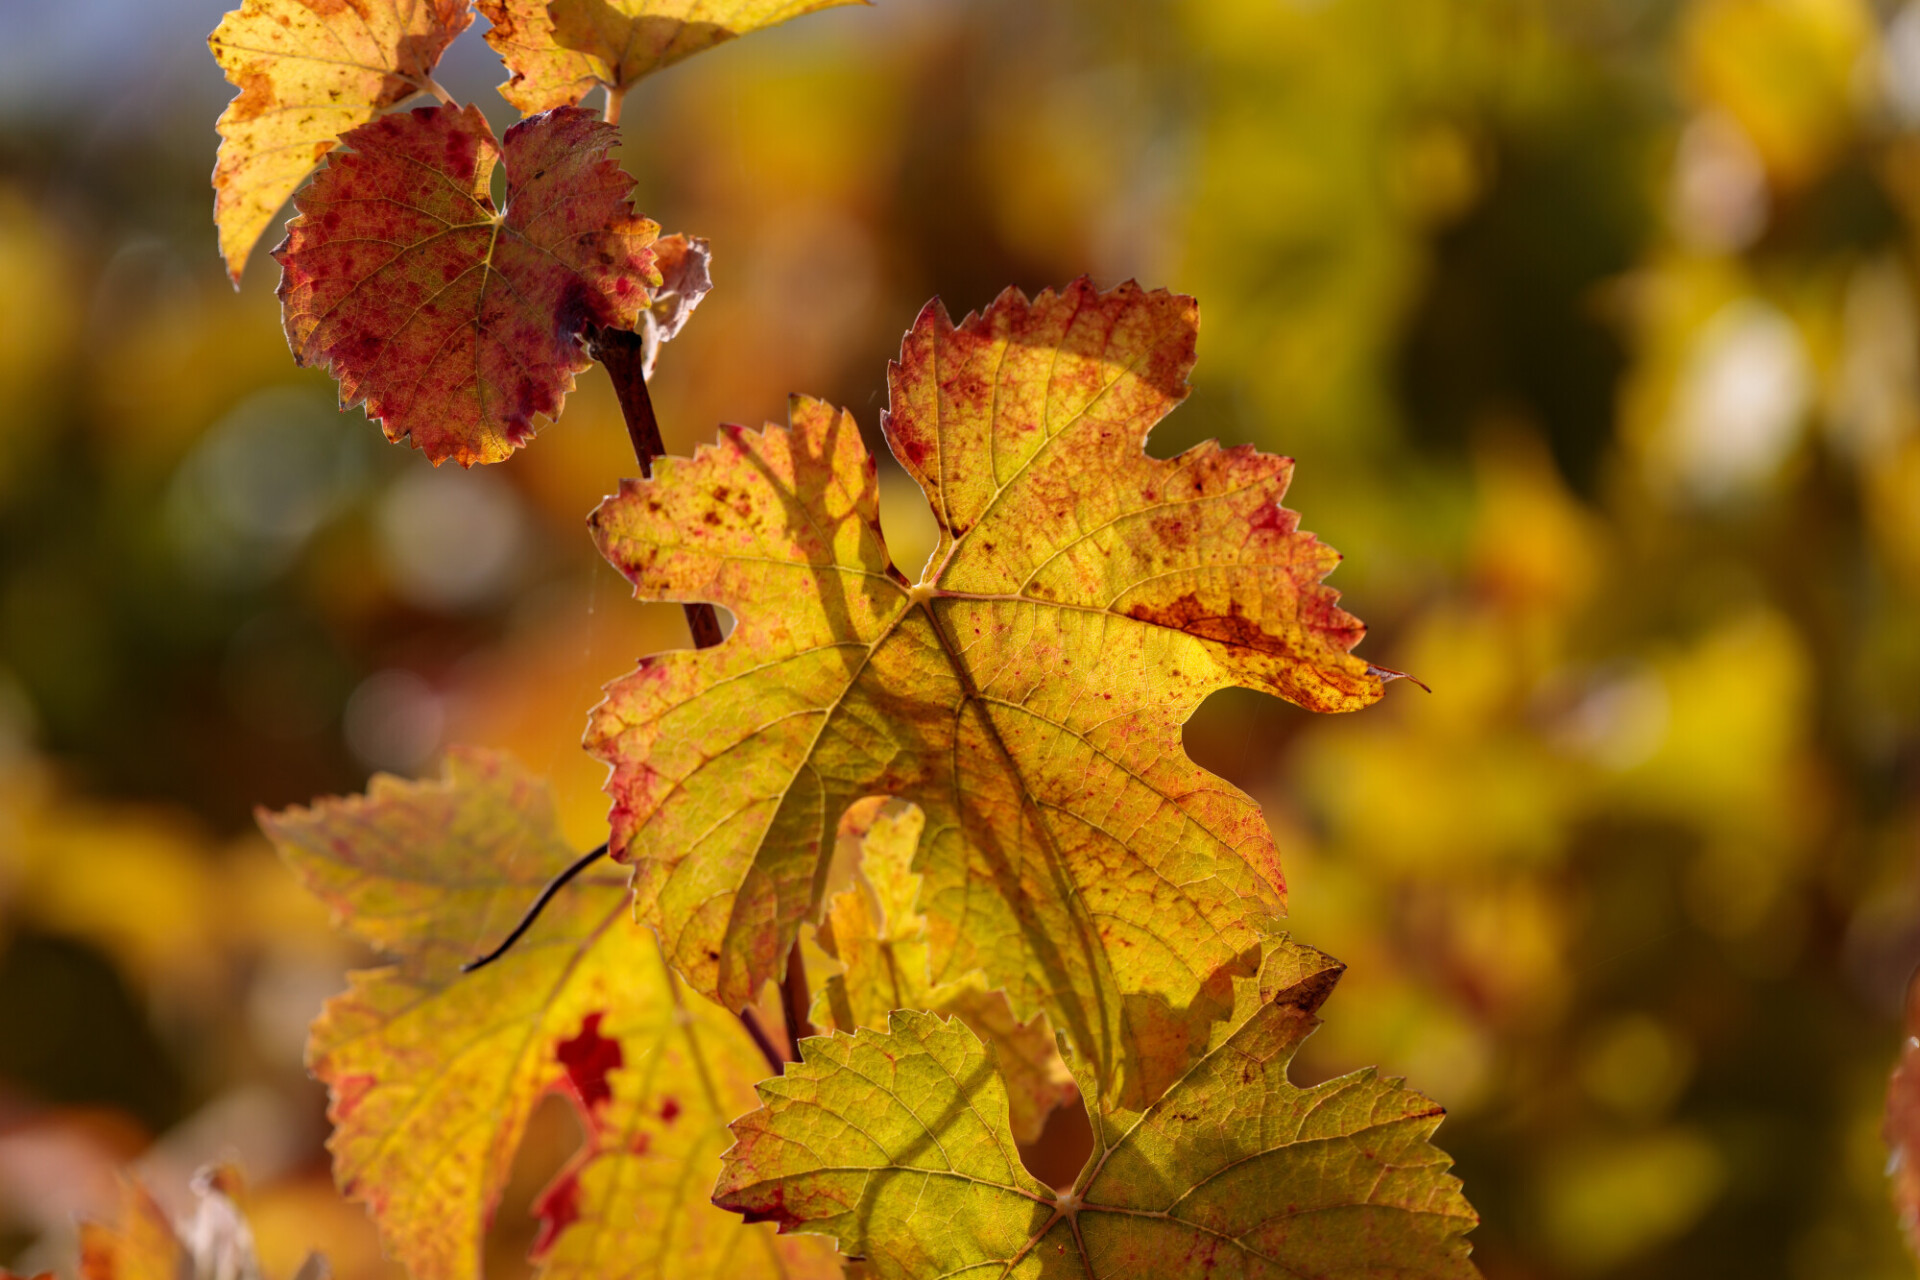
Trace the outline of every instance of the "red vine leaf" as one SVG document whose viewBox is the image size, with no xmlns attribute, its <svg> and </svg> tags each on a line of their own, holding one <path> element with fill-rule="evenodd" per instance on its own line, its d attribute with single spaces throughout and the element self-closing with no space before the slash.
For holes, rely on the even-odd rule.
<svg viewBox="0 0 1920 1280">
<path fill-rule="evenodd" d="M 409 440 L 436 463 L 449 458 L 466 465 L 499 461 L 531 438 L 537 418 L 557 418 L 575 375 L 590 363 L 579 338 L 589 325 L 633 328 L 659 280 L 651 247 L 658 227 L 631 209 L 632 180 L 606 154 L 619 135 L 588 112 L 567 107 L 518 123 L 498 143 L 477 108 L 444 106 L 387 116 L 354 130 L 295 204 L 299 211 L 275 256 L 285 269 L 280 291 L 287 337 L 300 364 L 325 364 L 339 381 L 342 407 L 363 403 L 393 441 Z M 488 191 L 495 161 L 505 164 L 506 208 L 496 211 Z"/>
</svg>

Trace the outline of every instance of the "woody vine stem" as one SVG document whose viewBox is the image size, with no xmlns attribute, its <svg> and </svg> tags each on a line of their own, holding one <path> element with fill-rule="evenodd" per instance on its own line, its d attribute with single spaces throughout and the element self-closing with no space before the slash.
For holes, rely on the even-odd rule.
<svg viewBox="0 0 1920 1280">
<path fill-rule="evenodd" d="M 639 335 L 625 330 L 595 329 L 587 346 L 611 376 L 641 476 L 651 478 L 652 462 L 666 452 L 646 381 L 644 344 Z M 782 1074 L 788 1061 L 799 1061 L 798 1041 L 814 1033 L 809 1019 L 810 993 L 803 960 L 797 940 L 790 950 L 781 987 L 781 1005 L 787 1041 L 784 1049 L 773 1041 L 752 1005 L 741 1008 L 737 1014 L 774 1073 Z M 609 852 L 605 841 L 557 874 L 536 898 L 515 928 L 490 952 L 462 966 L 462 973 L 471 973 L 499 959 L 525 934 L 554 896 L 583 871 Z M 691 602 L 683 607 L 696 649 L 714 647 L 724 638 L 712 604 Z"/>
<path fill-rule="evenodd" d="M 665 448 L 646 381 L 644 341 L 638 334 L 626 330 L 596 329 L 591 336 L 590 349 L 610 375 L 642 478 L 651 476 L 653 460 L 663 455 Z M 803 960 L 797 939 L 790 949 L 780 991 L 787 1043 L 783 1052 L 775 1047 L 752 1006 L 742 1008 L 738 1014 L 775 1073 L 782 1073 L 787 1061 L 798 1061 L 798 1041 L 814 1033 L 809 1020 L 810 994 Z M 724 637 L 713 605 L 691 602 L 683 607 L 695 648 L 708 648 L 719 644 Z"/>
</svg>

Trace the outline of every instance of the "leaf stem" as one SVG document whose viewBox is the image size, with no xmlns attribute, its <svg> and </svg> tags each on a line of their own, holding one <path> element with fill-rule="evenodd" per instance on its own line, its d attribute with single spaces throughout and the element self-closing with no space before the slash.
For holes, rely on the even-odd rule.
<svg viewBox="0 0 1920 1280">
<path fill-rule="evenodd" d="M 603 112 L 603 119 L 605 123 L 616 126 L 620 124 L 624 99 L 626 90 L 610 84 L 603 84 L 606 94 Z"/>
<path fill-rule="evenodd" d="M 421 91 L 433 94 L 443 105 L 454 105 L 454 100 L 451 95 L 431 74 L 424 73 L 410 79 Z"/>
<path fill-rule="evenodd" d="M 471 973 L 493 962 L 506 953 L 531 927 L 555 895 L 573 879 L 608 853 L 608 844 L 603 842 L 563 870 L 548 883 L 514 928 L 501 943 L 488 953 L 461 966 L 461 973 Z"/>
<path fill-rule="evenodd" d="M 643 477 L 651 477 L 653 461 L 666 452 L 645 377 L 644 347 L 640 335 L 624 330 L 599 328 L 592 332 L 591 351 L 607 369 L 620 404 L 634 454 Z M 712 647 L 723 639 L 716 612 L 710 603 L 688 604 L 683 607 L 696 649 Z"/>
</svg>

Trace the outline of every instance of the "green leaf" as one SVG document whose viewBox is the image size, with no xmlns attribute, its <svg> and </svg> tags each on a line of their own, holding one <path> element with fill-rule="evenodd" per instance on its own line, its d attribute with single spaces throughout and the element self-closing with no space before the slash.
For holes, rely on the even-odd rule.
<svg viewBox="0 0 1920 1280">
<path fill-rule="evenodd" d="M 1464 1235 L 1477 1221 L 1431 1137 L 1444 1113 L 1430 1100 L 1368 1069 L 1306 1089 L 1287 1080 L 1289 1064 L 1341 970 L 1336 961 L 1284 940 L 1270 947 L 1258 977 L 1235 980 L 1234 1011 L 1196 1063 L 1149 1106 L 1094 1111 L 1095 1152 L 1070 1192 L 1057 1195 L 1023 1169 L 1008 1129 L 1007 1095 L 992 1051 L 960 1023 L 922 1012 L 896 1012 L 887 1033 L 863 1032 L 805 1041 L 803 1063 L 758 1086 L 763 1108 L 737 1121 L 714 1201 L 754 1221 L 776 1221 L 783 1232 L 827 1233 L 881 1277 L 953 1276 L 1209 1278 L 1460 1280 L 1474 1276 Z"/>
<path fill-rule="evenodd" d="M 862 1027 L 884 1030 L 891 1012 L 898 1009 L 928 1010 L 958 1017 L 993 1047 L 1009 1094 L 1012 1133 L 1021 1142 L 1038 1141 L 1050 1111 L 1077 1098 L 1077 1088 L 1057 1049 L 1055 1035 L 1044 1012 L 1023 1021 L 1014 1017 L 1003 990 L 992 989 L 978 970 L 948 983 L 931 982 L 927 920 L 917 909 L 921 878 L 909 870 L 925 821 L 919 809 L 903 803 L 870 801 L 854 806 L 841 826 L 841 846 L 858 851 L 859 883 L 832 898 L 816 939 L 824 954 L 841 967 L 822 984 L 810 1017 L 816 1027 L 850 1032 Z"/>
</svg>

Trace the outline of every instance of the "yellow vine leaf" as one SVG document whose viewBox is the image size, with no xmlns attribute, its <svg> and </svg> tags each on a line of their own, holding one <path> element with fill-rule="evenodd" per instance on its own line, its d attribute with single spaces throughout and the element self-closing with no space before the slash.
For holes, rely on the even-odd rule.
<svg viewBox="0 0 1920 1280">
<path fill-rule="evenodd" d="M 536 1202 L 544 1226 L 534 1249 L 545 1280 L 610 1280 L 627 1277 L 815 1278 L 841 1274 L 829 1250 L 740 1226 L 701 1199 L 729 1120 L 752 1105 L 751 1086 L 768 1068 L 737 1019 L 702 1000 L 683 1000 L 649 932 L 632 922 L 624 876 L 581 876 L 542 915 L 532 931 L 495 964 L 465 976 L 459 966 L 504 933 L 551 877 L 575 859 L 561 839 L 548 789 L 503 755 L 455 750 L 439 782 L 376 776 L 366 794 L 260 816 L 294 873 L 337 911 L 342 927 L 396 958 L 391 966 L 355 973 L 314 1024 L 309 1045 L 310 1068 L 329 1086 L 335 1176 L 346 1193 L 368 1203 L 388 1249 L 414 1276 L 478 1280 L 484 1235 L 530 1115 L 544 1094 L 555 1090 L 575 1105 L 586 1137 L 584 1146 Z"/>
<path fill-rule="evenodd" d="M 619 94 L 645 76 L 729 39 L 821 9 L 871 0 L 477 0 L 481 11 L 493 25 L 485 37 L 513 73 L 499 92 L 525 115 L 579 102 L 597 85 Z"/>
<path fill-rule="evenodd" d="M 796 398 L 789 427 L 724 428 L 719 442 L 624 485 L 591 518 L 599 546 L 646 600 L 715 602 L 735 614 L 736 630 L 717 648 L 656 654 L 610 688 L 589 723 L 588 747 L 611 765 L 612 851 L 634 865 L 637 903 L 691 983 L 730 1008 L 748 1003 L 778 971 L 804 920 L 816 917 L 840 816 L 867 795 L 899 797 L 926 814 L 918 861 L 935 984 L 981 971 L 1023 1017 L 1041 1008 L 1099 1070 L 1104 1090 L 1151 1098 L 1203 1043 L 1284 907 L 1278 853 L 1255 801 L 1186 758 L 1180 727 L 1209 693 L 1240 684 L 1323 712 L 1375 702 L 1388 674 L 1349 654 L 1365 630 L 1320 581 L 1339 559 L 1279 506 L 1291 460 L 1208 442 L 1166 461 L 1145 454 L 1145 436 L 1186 394 L 1199 317 L 1193 300 L 1127 285 L 1101 294 L 1085 281 L 1031 300 L 1014 290 L 956 327 L 936 300 L 923 311 L 891 372 L 887 443 L 925 492 L 940 526 L 940 543 L 916 585 L 891 564 L 879 527 L 876 470 L 850 414 Z"/>
<path fill-rule="evenodd" d="M 444 50 L 472 21 L 471 0 L 249 0 L 226 15 L 209 38 L 210 48 L 229 81 L 240 91 L 216 122 L 222 140 L 213 177 L 219 243 L 232 279 L 237 286 L 251 251 L 281 206 L 345 132 L 371 120 L 382 110 L 425 90 Z"/>
<path fill-rule="evenodd" d="M 925 821 L 918 808 L 898 802 L 867 801 L 853 807 L 841 826 L 841 843 L 857 847 L 861 883 L 831 898 L 816 939 L 843 970 L 828 977 L 815 1000 L 810 1019 L 816 1027 L 852 1033 L 859 1028 L 885 1029 L 890 1012 L 901 1009 L 929 1010 L 958 1017 L 994 1048 L 1008 1091 L 1013 1136 L 1020 1142 L 1036 1142 L 1052 1109 L 1074 1101 L 1077 1091 L 1044 1012 L 1023 1021 L 1013 1015 L 1003 990 L 990 990 L 979 971 L 943 984 L 931 983 L 927 920 L 916 911 L 921 879 L 910 871 Z"/>
<path fill-rule="evenodd" d="M 1429 1099 L 1368 1069 L 1304 1089 L 1288 1080 L 1288 1066 L 1342 968 L 1310 948 L 1276 940 L 1256 977 L 1234 979 L 1232 1013 L 1189 1069 L 1144 1107 L 1090 1108 L 1095 1150 L 1070 1191 L 1059 1195 L 1025 1172 L 1009 1132 L 1007 1096 L 993 1050 L 958 1021 L 915 1010 L 893 1014 L 888 1031 L 807 1040 L 801 1064 L 758 1086 L 762 1108 L 737 1121 L 714 1200 L 752 1221 L 773 1221 L 786 1231 L 828 1234 L 881 1278 L 987 1274 L 1017 1280 L 1149 1276 L 1164 1280 L 1209 1280 L 1213 1277 L 1464 1280 L 1475 1276 L 1464 1235 L 1477 1223 L 1444 1154 L 1429 1142 L 1444 1113 Z"/>
</svg>

